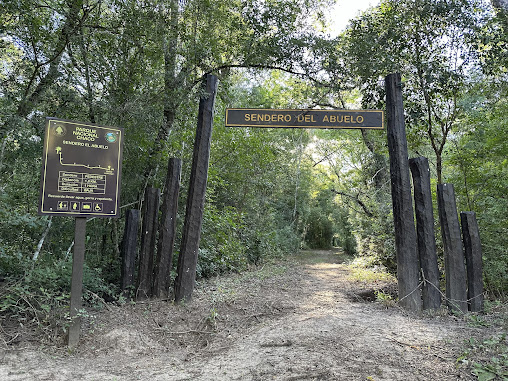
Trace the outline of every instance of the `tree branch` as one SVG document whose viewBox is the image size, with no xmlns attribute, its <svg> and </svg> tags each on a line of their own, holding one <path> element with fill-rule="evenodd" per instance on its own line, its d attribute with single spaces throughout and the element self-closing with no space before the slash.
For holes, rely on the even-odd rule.
<svg viewBox="0 0 508 381">
<path fill-rule="evenodd" d="M 344 192 L 338 191 L 334 189 L 331 189 L 332 192 L 338 195 L 344 196 L 351 199 L 357 203 L 363 210 L 365 214 L 369 217 L 374 217 L 374 215 L 368 208 L 359 198 L 359 194 L 355 196 L 348 194 Z"/>
</svg>

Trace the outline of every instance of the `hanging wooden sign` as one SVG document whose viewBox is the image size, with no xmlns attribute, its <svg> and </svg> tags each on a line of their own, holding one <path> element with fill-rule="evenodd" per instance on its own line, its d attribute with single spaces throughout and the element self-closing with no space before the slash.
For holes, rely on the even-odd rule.
<svg viewBox="0 0 508 381">
<path fill-rule="evenodd" d="M 282 110 L 274 109 L 233 108 L 226 110 L 226 127 L 254 127 L 277 128 L 309 128 L 332 129 L 384 129 L 384 114 L 382 110 L 327 110 L 305 109 Z"/>
</svg>

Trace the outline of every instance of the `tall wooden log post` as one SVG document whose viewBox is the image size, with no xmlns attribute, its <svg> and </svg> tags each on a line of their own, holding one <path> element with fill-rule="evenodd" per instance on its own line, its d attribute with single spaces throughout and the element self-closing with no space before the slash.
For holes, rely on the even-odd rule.
<svg viewBox="0 0 508 381">
<path fill-rule="evenodd" d="M 140 254 L 139 258 L 138 273 L 136 288 L 136 299 L 144 299 L 152 296 L 153 274 L 153 268 L 156 238 L 158 222 L 158 217 L 160 194 L 160 189 L 156 188 L 147 188 L 145 192 L 144 203 Z"/>
<path fill-rule="evenodd" d="M 167 297 L 168 295 L 171 283 L 171 274 L 173 251 L 176 233 L 176 222 L 182 163 L 181 159 L 171 158 L 169 160 L 162 205 L 162 217 L 159 229 L 157 256 L 155 271 L 155 276 L 153 292 L 156 297 Z"/>
<path fill-rule="evenodd" d="M 439 217 L 441 228 L 444 251 L 445 263 L 446 293 L 447 303 L 450 309 L 463 312 L 467 312 L 468 308 L 467 304 L 466 275 L 460 228 L 455 197 L 454 188 L 452 184 L 437 184 L 437 193 L 439 213 Z"/>
<path fill-rule="evenodd" d="M 129 297 L 131 292 L 133 291 L 135 274 L 135 263 L 137 252 L 138 234 L 140 214 L 138 209 L 131 209 L 126 212 L 126 217 L 124 233 L 121 246 L 121 256 L 122 260 L 121 271 L 121 289 L 124 297 Z"/>
<path fill-rule="evenodd" d="M 409 164 L 413 179 L 415 208 L 417 228 L 417 237 L 418 251 L 422 275 L 424 282 L 422 289 L 423 305 L 423 309 L 439 309 L 441 304 L 441 296 L 439 288 L 439 281 L 440 277 L 437 258 L 436 243 L 434 229 L 434 225 L 433 208 L 430 181 L 430 171 L 428 159 L 424 157 L 409 159 Z"/>
<path fill-rule="evenodd" d="M 86 224 L 86 217 L 75 217 L 75 227 L 74 246 L 72 270 L 70 304 L 70 316 L 71 320 L 68 332 L 68 347 L 72 348 L 76 347 L 79 341 L 80 334 L 81 320 L 79 313 L 82 307 L 82 295 L 83 273 L 85 254 Z"/>
<path fill-rule="evenodd" d="M 397 257 L 397 272 L 399 299 L 402 306 L 413 311 L 420 311 L 422 307 L 421 292 L 419 286 L 419 269 L 416 234 L 412 202 L 406 134 L 405 129 L 401 82 L 400 74 L 396 73 L 387 76 L 385 80 L 386 92 L 387 124 L 387 134 L 390 162 L 391 187 L 395 232 L 395 242 Z"/>
<path fill-rule="evenodd" d="M 469 309 L 473 312 L 482 312 L 484 306 L 482 266 L 482 252 L 478 226 L 475 214 L 474 212 L 460 212 L 463 241 L 465 254 L 467 273 L 467 279 L 468 289 L 467 293 L 469 302 Z"/>
<path fill-rule="evenodd" d="M 194 288 L 199 245 L 207 181 L 209 159 L 213 120 L 213 111 L 218 82 L 217 76 L 207 75 L 204 85 L 204 94 L 200 101 L 199 110 L 190 181 L 182 239 L 178 262 L 177 273 L 174 289 L 176 302 L 190 299 Z"/>
</svg>

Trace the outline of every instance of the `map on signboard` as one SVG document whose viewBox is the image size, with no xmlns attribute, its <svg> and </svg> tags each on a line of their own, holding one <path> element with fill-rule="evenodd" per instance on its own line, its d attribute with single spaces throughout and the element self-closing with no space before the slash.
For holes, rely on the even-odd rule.
<svg viewBox="0 0 508 381">
<path fill-rule="evenodd" d="M 70 215 L 74 216 L 119 217 L 119 199 L 123 134 L 123 129 L 116 127 L 105 127 L 91 124 L 48 118 L 46 122 L 41 185 L 39 208 L 39 213 L 45 215 Z"/>
</svg>

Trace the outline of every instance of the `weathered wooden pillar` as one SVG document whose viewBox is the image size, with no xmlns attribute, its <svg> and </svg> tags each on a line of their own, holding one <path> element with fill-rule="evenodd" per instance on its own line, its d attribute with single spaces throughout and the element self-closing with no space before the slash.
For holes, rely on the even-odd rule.
<svg viewBox="0 0 508 381">
<path fill-rule="evenodd" d="M 217 76 L 207 75 L 204 85 L 204 94 L 200 101 L 199 110 L 190 181 L 182 239 L 178 262 L 177 275 L 175 282 L 175 302 L 191 298 L 195 282 L 198 253 L 206 189 L 212 129 L 213 123 L 213 111 L 218 81 Z"/>
<path fill-rule="evenodd" d="M 134 285 L 135 263 L 137 251 L 139 220 L 140 214 L 138 209 L 131 209 L 126 212 L 126 217 L 124 233 L 121 246 L 121 256 L 122 260 L 121 271 L 121 289 L 125 297 L 129 297 Z"/>
<path fill-rule="evenodd" d="M 70 308 L 70 316 L 71 320 L 68 332 L 68 347 L 72 348 L 76 347 L 79 341 L 80 333 L 81 319 L 79 313 L 82 307 L 82 295 L 83 273 L 85 254 L 86 226 L 86 217 L 75 217 L 75 229 L 74 246 L 72 272 L 71 283 Z"/>
<path fill-rule="evenodd" d="M 469 302 L 469 309 L 473 312 L 482 312 L 484 306 L 482 264 L 482 252 L 478 226 L 475 214 L 474 212 L 460 212 L 463 240 L 465 254 L 467 273 L 467 279 L 468 289 L 467 293 Z"/>
<path fill-rule="evenodd" d="M 136 298 L 143 299 L 152 296 L 153 272 L 153 267 L 156 237 L 158 222 L 158 217 L 160 194 L 160 189 L 156 188 L 147 188 L 145 192 L 143 212 L 142 232 L 141 245 L 138 269 L 138 277 L 136 287 Z"/>
<path fill-rule="evenodd" d="M 433 208 L 430 181 L 430 171 L 428 159 L 424 157 L 419 157 L 408 160 L 413 178 L 415 208 L 416 218 L 418 251 L 421 269 L 424 282 L 422 289 L 423 309 L 436 309 L 440 308 L 441 302 L 441 297 L 439 289 L 439 280 L 440 276 L 438 266 L 434 225 Z"/>
<path fill-rule="evenodd" d="M 169 160 L 162 205 L 162 217 L 159 229 L 157 256 L 155 271 L 154 289 L 153 290 L 155 296 L 160 297 L 167 297 L 170 288 L 173 251 L 176 233 L 176 222 L 182 163 L 181 159 L 171 158 Z"/>
<path fill-rule="evenodd" d="M 445 263 L 446 293 L 447 303 L 450 309 L 465 312 L 468 310 L 467 302 L 466 277 L 465 267 L 460 228 L 455 197 L 454 188 L 452 184 L 437 184 L 437 194 L 439 213 L 439 217 L 441 228 L 444 251 Z"/>
<path fill-rule="evenodd" d="M 408 158 L 408 154 L 404 118 L 401 82 L 400 74 L 389 74 L 385 79 L 386 91 L 387 125 L 387 134 L 390 162 L 391 189 L 392 197 L 395 232 L 395 243 L 397 255 L 397 268 L 398 288 L 400 304 L 406 308 L 415 311 L 420 311 L 422 306 L 421 293 L 419 286 L 419 269 L 416 234 L 412 202 Z"/>
</svg>

